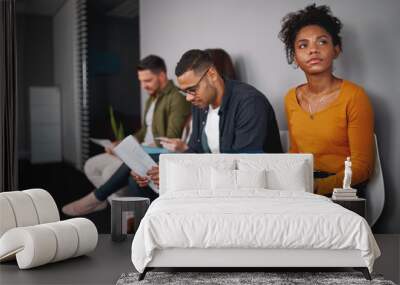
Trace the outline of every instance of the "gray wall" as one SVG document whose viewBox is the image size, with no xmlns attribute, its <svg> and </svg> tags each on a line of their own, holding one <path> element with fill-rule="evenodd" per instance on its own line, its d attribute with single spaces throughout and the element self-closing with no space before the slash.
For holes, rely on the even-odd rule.
<svg viewBox="0 0 400 285">
<path fill-rule="evenodd" d="M 273 1 L 259 0 L 171 0 L 167 1 L 155 0 L 140 0 L 141 58 L 151 53 L 160 55 L 166 60 L 171 78 L 175 79 L 173 72 L 176 63 L 184 51 L 193 48 L 206 48 L 221 47 L 228 51 L 234 59 L 241 79 L 253 85 L 266 94 L 275 108 L 281 130 L 287 128 L 283 105 L 283 96 L 290 87 L 304 82 L 304 76 L 301 71 L 292 69 L 286 62 L 282 44 L 277 37 L 280 27 L 281 17 L 290 12 L 304 7 L 312 1 L 292 0 Z M 316 1 L 317 3 L 331 6 L 333 13 L 341 19 L 344 25 L 343 35 L 344 51 L 335 66 L 335 74 L 364 86 L 374 105 L 376 127 L 385 181 L 386 203 L 384 211 L 374 230 L 380 233 L 400 233 L 400 181 L 395 177 L 400 168 L 400 130 L 395 123 L 400 121 L 400 93 L 397 82 L 400 74 L 400 58 L 398 50 L 400 43 L 400 22 L 399 18 L 400 0 L 368 0 L 332 1 Z"/>
<path fill-rule="evenodd" d="M 52 16 L 41 16 L 18 14 L 17 19 L 18 70 L 18 146 L 19 158 L 28 158 L 30 150 L 29 134 L 29 86 L 50 86 L 54 85 L 53 67 L 53 43 Z"/>
</svg>

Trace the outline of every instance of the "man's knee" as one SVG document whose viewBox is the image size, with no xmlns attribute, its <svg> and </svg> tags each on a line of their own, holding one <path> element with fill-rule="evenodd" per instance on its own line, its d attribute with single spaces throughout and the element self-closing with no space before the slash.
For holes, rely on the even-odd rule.
<svg viewBox="0 0 400 285">
<path fill-rule="evenodd" d="M 114 161 L 111 159 L 109 154 L 105 153 L 101 153 L 90 158 L 85 162 L 84 167 L 84 172 L 87 176 L 95 173 L 98 174 L 102 171 L 100 169 L 105 167 Z"/>
<path fill-rule="evenodd" d="M 106 181 L 119 169 L 122 163 L 122 161 L 114 161 L 104 168 L 101 174 L 103 180 Z"/>
<path fill-rule="evenodd" d="M 95 170 L 95 157 L 97 156 L 95 156 L 90 158 L 85 162 L 84 167 L 84 172 L 86 176 L 88 176 L 94 172 Z"/>
</svg>

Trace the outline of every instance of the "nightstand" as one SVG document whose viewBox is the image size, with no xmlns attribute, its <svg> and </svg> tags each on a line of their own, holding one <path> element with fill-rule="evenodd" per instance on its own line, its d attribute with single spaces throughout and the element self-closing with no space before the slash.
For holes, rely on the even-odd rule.
<svg viewBox="0 0 400 285">
<path fill-rule="evenodd" d="M 350 210 L 358 214 L 364 218 L 366 218 L 366 199 L 362 198 L 354 198 L 356 199 L 348 200 L 337 200 L 331 199 L 333 202 L 338 204 L 345 208 Z"/>
</svg>

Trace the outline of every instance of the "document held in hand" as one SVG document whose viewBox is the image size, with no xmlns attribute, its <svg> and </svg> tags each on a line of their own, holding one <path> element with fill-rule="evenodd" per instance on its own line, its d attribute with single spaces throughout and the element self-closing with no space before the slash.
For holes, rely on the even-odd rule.
<svg viewBox="0 0 400 285">
<path fill-rule="evenodd" d="M 128 167 L 139 175 L 145 177 L 147 176 L 147 172 L 154 166 L 157 166 L 153 159 L 146 153 L 142 147 L 135 138 L 131 135 L 129 135 L 116 146 L 113 151 Z M 159 191 L 158 187 L 154 183 L 154 182 L 150 180 L 149 185 L 153 190 L 154 192 L 158 193 Z"/>
</svg>

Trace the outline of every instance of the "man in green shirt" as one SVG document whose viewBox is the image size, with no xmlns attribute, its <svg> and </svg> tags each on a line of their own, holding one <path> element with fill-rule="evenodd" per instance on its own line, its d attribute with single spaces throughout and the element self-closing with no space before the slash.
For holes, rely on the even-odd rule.
<svg viewBox="0 0 400 285">
<path fill-rule="evenodd" d="M 163 59 L 154 55 L 150 55 L 141 60 L 137 68 L 138 76 L 141 86 L 149 95 L 145 105 L 145 109 L 142 127 L 134 135 L 139 142 L 145 146 L 160 146 L 158 141 L 154 139 L 157 137 L 180 138 L 186 121 L 190 113 L 190 105 L 171 80 L 168 80 L 166 66 Z M 130 176 L 130 169 L 113 155 L 112 148 L 108 148 L 105 153 L 90 158 L 85 164 L 84 171 L 88 178 L 97 188 L 86 196 L 63 207 L 62 211 L 66 214 L 72 216 L 78 216 L 83 215 L 106 208 L 107 204 L 106 200 L 108 196 L 125 186 L 129 183 L 133 191 L 143 191 L 140 187 L 135 187 L 135 183 Z M 133 193 L 139 196 L 149 196 L 150 199 L 155 199 L 151 195 L 156 194 L 151 191 L 147 191 L 144 193 Z M 104 171 L 109 172 L 113 172 L 112 176 L 106 181 L 104 181 Z"/>
<path fill-rule="evenodd" d="M 167 77 L 165 64 L 162 59 L 154 55 L 150 55 L 142 60 L 138 67 L 138 77 L 142 87 L 150 95 L 145 104 L 145 108 L 144 119 L 142 127 L 135 135 L 138 141 L 146 145 L 155 146 L 160 146 L 158 141 L 154 141 L 154 137 L 180 138 L 182 133 L 183 127 L 186 120 L 190 113 L 190 105 L 181 94 L 176 86 Z"/>
</svg>

